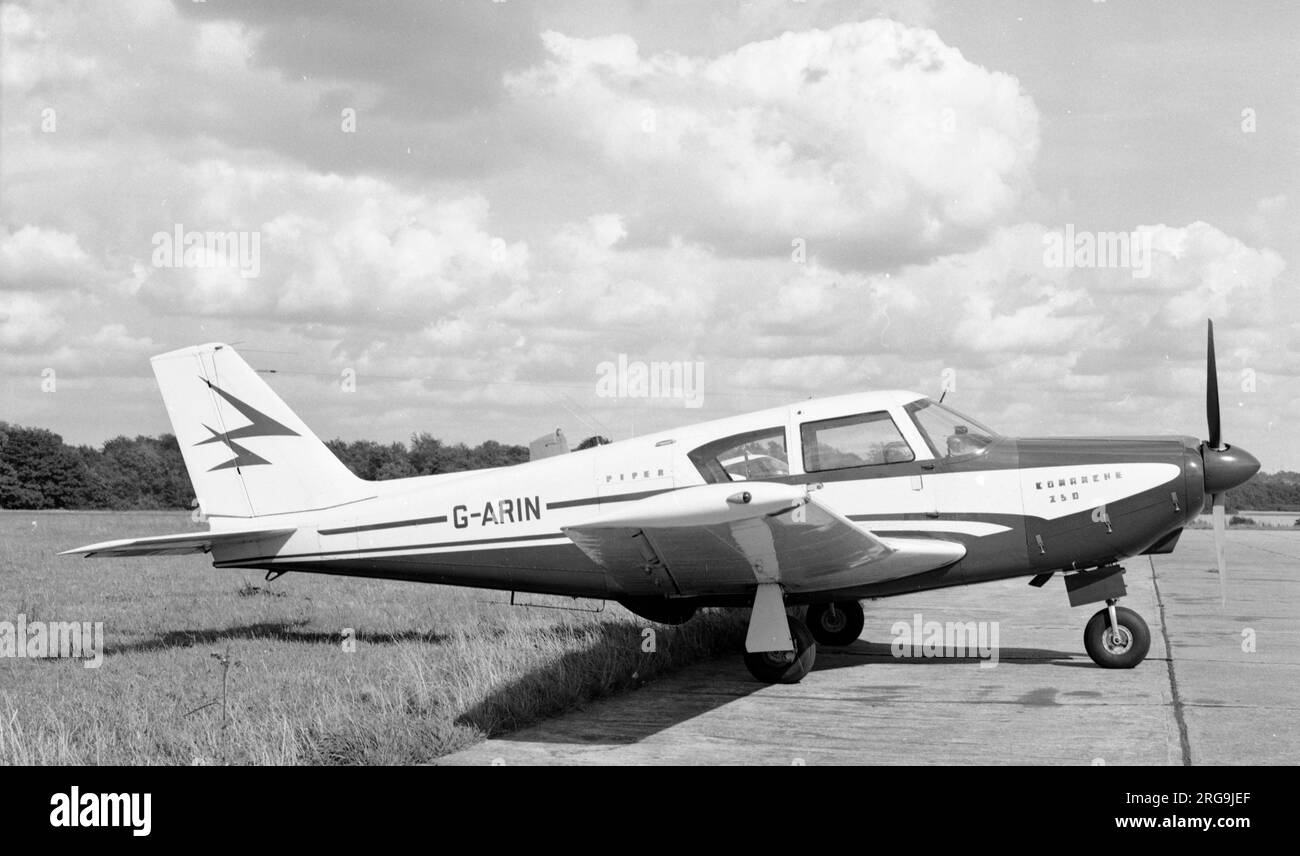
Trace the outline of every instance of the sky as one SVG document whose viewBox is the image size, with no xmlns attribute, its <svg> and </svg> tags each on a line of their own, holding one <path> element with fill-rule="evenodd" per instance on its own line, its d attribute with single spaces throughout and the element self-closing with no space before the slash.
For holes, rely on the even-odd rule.
<svg viewBox="0 0 1300 856">
<path fill-rule="evenodd" d="M 75 444 L 170 430 L 147 358 L 211 340 L 232 343 L 322 438 L 403 440 L 422 430 L 449 441 L 523 443 L 561 427 L 573 442 L 597 432 L 615 439 L 824 395 L 894 387 L 935 395 L 1008 435 L 1205 434 L 1205 319 L 1215 319 L 1225 440 L 1254 452 L 1266 471 L 1300 470 L 1300 301 L 1296 300 L 1300 202 L 1300 7 L 1292 3 L 1130 2 L 632 2 L 269 2 L 11 2 L 0 9 L 0 420 L 53 429 Z M 601 381 L 623 364 L 678 363 L 695 368 L 696 395 L 644 397 Z M 235 233 L 247 256 L 165 254 L 175 233 Z"/>
</svg>

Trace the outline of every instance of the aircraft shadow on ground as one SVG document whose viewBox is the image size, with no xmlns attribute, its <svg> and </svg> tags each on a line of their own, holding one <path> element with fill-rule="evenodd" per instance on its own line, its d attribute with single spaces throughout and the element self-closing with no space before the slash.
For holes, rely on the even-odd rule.
<svg viewBox="0 0 1300 856">
<path fill-rule="evenodd" d="M 727 655 L 616 696 L 598 712 L 591 711 L 579 721 L 540 731 L 533 729 L 536 722 L 520 726 L 520 730 L 490 735 L 498 740 L 564 744 L 631 745 L 657 733 L 747 697 L 768 686 L 752 678 L 738 655 Z M 891 665 L 919 665 L 968 669 L 981 661 L 977 658 L 956 656 L 895 658 L 889 643 L 859 640 L 848 647 L 820 649 L 813 673 L 849 668 L 873 668 Z M 458 724 L 476 727 L 489 733 L 500 720 L 499 711 L 516 704 L 521 692 L 537 692 L 537 687 L 569 668 L 580 668 L 579 653 L 567 655 L 497 690 L 457 719 Z M 1083 652 L 1030 648 L 999 648 L 998 668 L 1032 666 L 1096 667 Z M 891 684 L 890 701 L 902 700 L 908 687 Z M 673 689 L 664 689 L 667 682 L 675 682 Z M 955 650 L 945 650 L 945 655 L 955 654 Z"/>
<path fill-rule="evenodd" d="M 267 641 L 309 644 L 326 644 L 337 646 L 343 641 L 339 632 L 303 630 L 306 621 L 286 621 L 282 622 L 263 622 L 217 629 L 185 630 L 170 631 L 136 642 L 105 645 L 105 656 L 222 644 L 240 641 Z M 442 643 L 448 639 L 446 635 L 428 631 L 410 631 L 391 633 L 358 631 L 353 638 L 360 643 L 382 645 L 409 642 Z"/>
<path fill-rule="evenodd" d="M 850 667 L 862 665 L 862 658 L 870 658 L 870 662 L 883 662 L 913 665 L 950 666 L 982 662 L 980 657 L 958 656 L 954 648 L 945 648 L 931 656 L 914 655 L 905 657 L 895 657 L 891 643 L 858 641 L 849 646 L 837 648 L 821 648 L 813 672 L 829 669 Z M 1031 665 L 1073 665 L 1052 661 L 1071 660 L 1083 657 L 1090 666 L 1094 665 L 1083 651 L 1060 651 L 1048 649 L 1000 647 L 996 649 L 998 664 Z M 853 655 L 847 658 L 832 655 Z"/>
</svg>

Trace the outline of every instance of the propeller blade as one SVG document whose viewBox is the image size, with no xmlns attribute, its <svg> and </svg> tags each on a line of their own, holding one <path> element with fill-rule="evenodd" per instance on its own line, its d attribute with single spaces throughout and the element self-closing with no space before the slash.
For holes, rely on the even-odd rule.
<svg viewBox="0 0 1300 856">
<path fill-rule="evenodd" d="M 1215 493 L 1213 497 L 1213 524 L 1216 559 L 1220 583 L 1222 605 L 1226 606 L 1226 576 L 1225 543 L 1226 533 L 1224 493 Z"/>
<path fill-rule="evenodd" d="M 1206 410 L 1209 433 L 1209 446 L 1214 449 L 1221 449 L 1221 435 L 1219 393 L 1217 379 L 1217 370 L 1214 341 L 1213 322 L 1209 319 L 1208 324 L 1207 366 Z"/>
</svg>

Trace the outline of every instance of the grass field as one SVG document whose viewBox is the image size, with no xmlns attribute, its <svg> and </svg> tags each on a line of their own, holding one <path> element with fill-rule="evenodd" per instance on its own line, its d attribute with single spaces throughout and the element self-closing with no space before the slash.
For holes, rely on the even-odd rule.
<svg viewBox="0 0 1300 856">
<path fill-rule="evenodd" d="M 197 528 L 186 513 L 0 512 L 0 620 L 104 622 L 105 660 L 99 669 L 85 669 L 81 661 L 0 658 L 0 764 L 402 764 L 422 762 L 612 693 L 634 688 L 687 663 L 741 648 L 743 616 L 708 613 L 679 628 L 651 625 L 611 603 L 600 614 L 508 607 L 504 593 L 413 584 L 291 574 L 267 584 L 260 572 L 211 569 L 208 556 L 88 560 L 54 555 L 60 550 L 113 538 L 185 531 Z M 355 629 L 355 651 L 344 650 L 343 628 Z M 646 627 L 654 629 L 655 651 L 644 651 Z"/>
</svg>

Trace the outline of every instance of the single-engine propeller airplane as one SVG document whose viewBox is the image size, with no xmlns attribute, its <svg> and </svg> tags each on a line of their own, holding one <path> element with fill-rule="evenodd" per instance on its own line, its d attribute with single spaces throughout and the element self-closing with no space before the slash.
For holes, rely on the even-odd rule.
<svg viewBox="0 0 1300 856">
<path fill-rule="evenodd" d="M 1182 531 L 1211 497 L 1219 577 L 1224 579 L 1224 492 L 1247 481 L 1260 467 L 1253 455 L 1222 443 L 1212 325 L 1208 329 L 1207 406 L 1209 437 L 1119 437 L 1035 439 L 1005 437 L 927 396 L 901 391 L 879 391 L 817 399 L 570 452 L 560 443 L 534 444 L 538 459 L 509 467 L 371 482 L 355 477 L 230 346 L 209 343 L 153 357 L 152 363 L 187 469 L 211 531 L 104 542 L 65 552 L 92 558 L 209 552 L 215 567 L 335 574 L 614 600 L 650 622 L 684 623 L 702 607 L 750 607 L 744 662 L 764 682 L 797 683 L 813 666 L 817 645 L 843 646 L 857 639 L 865 626 L 861 600 L 1023 576 L 1037 587 L 1062 572 L 1071 606 L 1105 603 L 1084 628 L 1085 651 L 1102 668 L 1133 668 L 1148 654 L 1150 631 L 1139 614 L 1115 604 L 1125 593 L 1123 558 L 1172 551 Z M 806 604 L 806 622 L 787 612 Z"/>
</svg>

